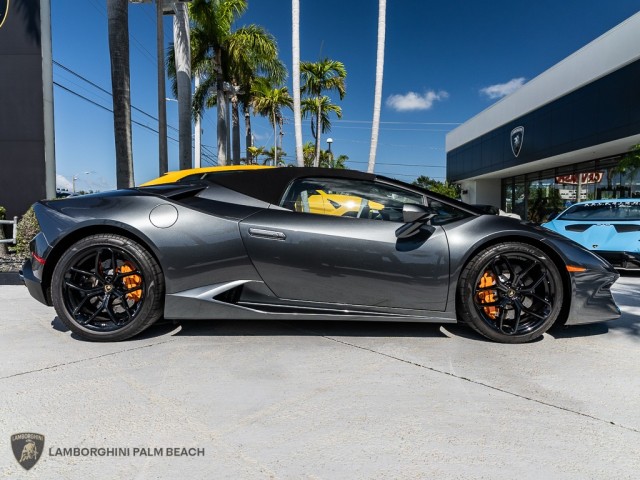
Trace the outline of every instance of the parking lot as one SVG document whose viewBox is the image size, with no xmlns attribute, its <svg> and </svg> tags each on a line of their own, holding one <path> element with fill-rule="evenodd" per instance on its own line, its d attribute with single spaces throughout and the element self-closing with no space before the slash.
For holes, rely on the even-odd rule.
<svg viewBox="0 0 640 480">
<path fill-rule="evenodd" d="M 535 343 L 514 346 L 489 343 L 463 327 L 420 324 L 300 322 L 233 322 L 221 320 L 156 326 L 132 341 L 97 345 L 74 338 L 56 317 L 54 311 L 35 302 L 21 285 L 0 285 L 0 424 L 0 474 L 12 478 L 231 478 L 337 479 L 382 478 L 576 478 L 637 478 L 640 470 L 640 276 L 625 275 L 613 289 L 624 316 L 619 321 L 554 330 Z M 27 473 L 13 457 L 10 436 L 20 432 L 37 432 L 46 438 L 40 461 Z"/>
</svg>

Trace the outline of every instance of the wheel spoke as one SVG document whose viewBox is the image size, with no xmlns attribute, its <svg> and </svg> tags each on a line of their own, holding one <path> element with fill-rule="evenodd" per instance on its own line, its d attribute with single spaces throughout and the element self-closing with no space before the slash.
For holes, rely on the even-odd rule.
<svg viewBox="0 0 640 480">
<path fill-rule="evenodd" d="M 546 305 L 550 308 L 552 307 L 552 303 L 546 299 L 541 297 L 538 295 L 534 293 L 531 293 L 527 296 L 545 304 Z"/>
<path fill-rule="evenodd" d="M 519 301 L 515 301 L 514 303 L 513 301 L 514 313 L 514 317 L 515 323 L 512 330 L 511 334 L 516 334 L 518 331 L 520 325 L 522 309 L 521 305 Z"/>
<path fill-rule="evenodd" d="M 116 314 L 113 310 L 113 301 L 106 302 L 105 309 L 110 318 L 113 323 L 117 325 L 121 325 L 121 323 L 118 319 Z"/>
<path fill-rule="evenodd" d="M 131 312 L 130 308 L 127 302 L 126 295 L 118 293 L 119 299 L 120 299 L 122 308 L 124 309 L 127 314 L 129 321 L 132 320 L 133 316 Z"/>
<path fill-rule="evenodd" d="M 73 267 L 69 269 L 71 270 L 69 271 L 76 273 L 89 277 L 93 277 L 95 276 L 93 273 L 83 270 Z"/>
<path fill-rule="evenodd" d="M 101 271 L 100 270 L 100 254 L 102 253 L 103 249 L 98 249 L 96 253 L 94 264 L 95 275 L 102 281 L 104 282 L 104 276 L 103 276 Z"/>
<path fill-rule="evenodd" d="M 91 291 L 81 287 L 74 284 L 69 281 L 65 281 L 65 286 L 74 290 L 84 293 Z"/>
<path fill-rule="evenodd" d="M 545 269 L 542 274 L 538 280 L 537 280 L 532 284 L 521 290 L 522 293 L 532 293 L 540 284 L 546 277 L 547 276 L 547 272 Z"/>
<path fill-rule="evenodd" d="M 506 315 L 506 309 L 504 308 L 500 308 L 500 311 L 498 319 L 499 323 L 499 327 L 498 327 L 501 332 L 504 332 L 504 322 Z"/>
<path fill-rule="evenodd" d="M 502 259 L 505 265 L 506 266 L 510 276 L 510 280 L 512 284 L 513 284 L 515 276 L 515 272 L 507 256 L 501 256 L 500 258 Z"/>
<path fill-rule="evenodd" d="M 117 270 L 117 262 L 115 252 L 113 249 L 107 249 L 110 251 L 111 255 L 111 263 L 112 275 L 115 275 Z"/>
<path fill-rule="evenodd" d="M 104 310 L 105 306 L 108 301 L 110 294 L 106 294 L 101 303 L 96 309 L 96 311 L 88 318 L 84 320 L 81 320 L 77 319 L 78 322 L 83 325 L 86 325 L 93 321 L 98 315 L 100 313 Z"/>
<path fill-rule="evenodd" d="M 538 264 L 537 260 L 536 262 L 533 262 L 526 268 L 517 275 L 513 283 L 516 284 Z"/>
<path fill-rule="evenodd" d="M 82 307 L 83 307 L 87 300 L 94 298 L 104 291 L 101 289 L 96 289 L 97 291 L 87 294 L 76 307 L 71 314 L 75 317 L 79 312 Z"/>
<path fill-rule="evenodd" d="M 546 315 L 541 315 L 523 306 L 522 307 L 522 311 L 528 315 L 534 316 L 535 317 L 541 320 L 545 320 L 548 318 L 548 314 Z"/>
</svg>

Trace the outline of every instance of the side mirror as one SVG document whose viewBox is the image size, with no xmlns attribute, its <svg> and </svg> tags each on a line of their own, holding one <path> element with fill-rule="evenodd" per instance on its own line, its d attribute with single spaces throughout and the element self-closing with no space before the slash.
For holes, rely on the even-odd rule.
<svg viewBox="0 0 640 480">
<path fill-rule="evenodd" d="M 403 220 L 405 224 L 398 228 L 395 232 L 396 238 L 401 239 L 410 237 L 418 233 L 423 225 L 428 224 L 429 220 L 438 214 L 431 208 L 415 204 L 405 204 L 403 207 Z"/>
<path fill-rule="evenodd" d="M 404 204 L 402 212 L 403 214 L 403 223 L 411 223 L 419 221 L 425 223 L 436 215 L 435 209 L 421 205 L 415 204 Z"/>
</svg>

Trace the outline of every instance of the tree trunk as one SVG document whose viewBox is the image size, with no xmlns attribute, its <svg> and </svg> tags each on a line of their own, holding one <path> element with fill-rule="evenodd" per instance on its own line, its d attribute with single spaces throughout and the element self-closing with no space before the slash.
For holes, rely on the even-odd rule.
<svg viewBox="0 0 640 480">
<path fill-rule="evenodd" d="M 283 129 L 283 123 L 284 121 L 281 115 L 278 119 L 279 132 L 278 137 L 279 148 L 282 150 L 284 132 Z M 284 164 L 284 162 L 280 161 Z M 276 161 L 276 165 L 277 167 L 277 163 Z"/>
<path fill-rule="evenodd" d="M 238 98 L 236 92 L 236 87 L 234 86 L 234 90 L 231 98 L 232 112 L 232 156 L 233 164 L 238 165 L 240 164 L 240 154 L 241 150 L 240 145 L 240 136 L 239 115 L 239 111 Z"/>
<path fill-rule="evenodd" d="M 174 38 L 177 85 L 178 89 L 179 143 L 179 165 L 181 170 L 184 169 L 192 168 L 192 144 L 191 139 L 192 135 L 191 112 L 191 70 L 190 47 L 188 16 L 184 3 L 180 2 L 174 3 L 175 14 L 173 23 L 174 29 Z"/>
<path fill-rule="evenodd" d="M 300 74 L 300 47 L 299 28 L 300 0 L 292 0 L 292 70 L 294 114 L 294 124 L 296 151 L 296 162 L 299 167 L 304 167 L 303 144 L 302 134 L 301 111 Z"/>
<path fill-rule="evenodd" d="M 134 187 L 132 147 L 130 86 L 128 13 L 128 0 L 107 0 L 108 29 L 112 84 L 116 167 L 116 181 L 117 189 Z"/>
<path fill-rule="evenodd" d="M 253 164 L 253 157 L 248 148 L 253 146 L 252 134 L 251 125 L 250 110 L 250 106 L 247 106 L 244 111 L 245 125 L 245 136 L 246 154 L 247 164 Z"/>
<path fill-rule="evenodd" d="M 277 128 L 276 117 L 275 112 L 272 112 L 272 122 L 274 130 L 274 166 L 277 165 L 278 158 L 278 154 L 277 133 Z"/>
<path fill-rule="evenodd" d="M 374 173 L 377 148 L 379 129 L 382 92 L 384 64 L 385 38 L 386 24 L 386 0 L 379 0 L 378 38 L 377 49 L 376 78 L 374 101 L 373 118 L 370 150 L 368 167 L 367 172 Z"/>
<path fill-rule="evenodd" d="M 320 148 L 321 126 L 320 124 L 321 120 L 321 107 L 319 102 L 318 106 L 316 122 L 315 155 L 313 167 L 319 167 Z"/>
<path fill-rule="evenodd" d="M 157 70 L 158 92 L 158 123 L 159 173 L 160 177 L 168 171 L 167 125 L 166 114 L 166 91 L 164 53 L 163 5 L 162 0 L 156 0 L 157 42 Z"/>
<path fill-rule="evenodd" d="M 227 164 L 227 106 L 226 95 L 224 91 L 224 83 L 222 77 L 221 70 L 218 73 L 218 79 L 216 80 L 217 108 L 217 136 L 218 158 L 218 165 L 223 166 Z"/>
<path fill-rule="evenodd" d="M 194 142 L 195 146 L 194 151 L 194 168 L 201 168 L 202 164 L 202 139 L 201 116 L 197 115 L 195 119 L 195 125 Z M 199 87 L 200 83 L 200 76 L 196 73 L 194 80 L 194 85 L 196 92 Z"/>
</svg>

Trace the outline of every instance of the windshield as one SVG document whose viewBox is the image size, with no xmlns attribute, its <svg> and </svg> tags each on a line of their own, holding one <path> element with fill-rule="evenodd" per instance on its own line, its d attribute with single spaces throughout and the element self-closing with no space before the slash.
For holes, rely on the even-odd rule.
<svg viewBox="0 0 640 480">
<path fill-rule="evenodd" d="M 640 221 L 640 201 L 625 201 L 615 202 L 596 203 L 587 203 L 575 205 L 566 210 L 558 219 L 568 221 L 630 221 Z"/>
</svg>

